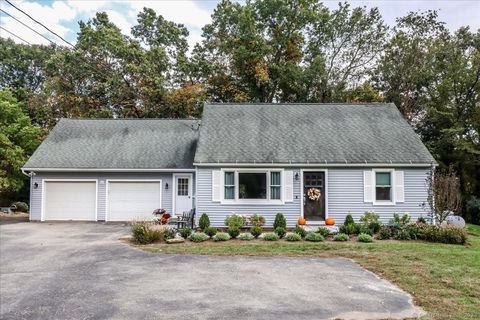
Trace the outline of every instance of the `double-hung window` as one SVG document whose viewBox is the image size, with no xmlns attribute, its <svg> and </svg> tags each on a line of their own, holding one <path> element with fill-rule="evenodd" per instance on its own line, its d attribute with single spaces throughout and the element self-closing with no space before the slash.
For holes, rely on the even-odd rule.
<svg viewBox="0 0 480 320">
<path fill-rule="evenodd" d="M 270 173 L 270 198 L 273 200 L 280 200 L 281 198 L 281 172 L 273 171 L 271 172 Z"/>
<path fill-rule="evenodd" d="M 262 170 L 236 170 L 232 171 L 224 171 L 224 200 L 233 200 L 243 202 L 248 201 L 252 201 L 256 203 L 259 201 L 269 201 L 273 200 L 280 201 L 282 198 L 282 176 L 281 171 L 269 170 L 262 171 Z"/>
<path fill-rule="evenodd" d="M 375 197 L 376 201 L 384 201 L 388 202 L 392 201 L 392 173 L 390 172 L 375 172 Z"/>
<path fill-rule="evenodd" d="M 230 200 L 235 199 L 235 172 L 225 172 L 224 183 L 224 198 Z"/>
</svg>

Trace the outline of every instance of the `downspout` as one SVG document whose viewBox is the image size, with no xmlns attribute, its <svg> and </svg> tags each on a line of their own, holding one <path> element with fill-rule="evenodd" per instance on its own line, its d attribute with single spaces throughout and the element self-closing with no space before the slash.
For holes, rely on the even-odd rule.
<svg viewBox="0 0 480 320">
<path fill-rule="evenodd" d="M 32 201 L 33 183 L 33 176 L 35 176 L 35 173 L 32 171 L 28 173 L 27 174 L 23 168 L 21 169 L 21 173 L 30 178 L 30 182 L 29 199 L 29 220 L 31 220 L 31 209 Z"/>
</svg>

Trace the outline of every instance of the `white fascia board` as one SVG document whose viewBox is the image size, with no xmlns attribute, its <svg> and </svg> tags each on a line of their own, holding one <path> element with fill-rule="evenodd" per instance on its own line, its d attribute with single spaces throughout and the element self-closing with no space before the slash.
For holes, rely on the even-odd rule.
<svg viewBox="0 0 480 320">
<path fill-rule="evenodd" d="M 296 168 L 301 167 L 364 167 L 370 167 L 374 168 L 379 167 L 429 167 L 436 166 L 439 164 L 433 163 L 194 163 L 195 166 L 202 167 L 264 167 L 292 167 Z"/>
<path fill-rule="evenodd" d="M 116 169 L 104 168 L 106 169 L 98 168 L 22 168 L 23 171 L 48 172 L 195 172 L 195 169 L 190 168 L 188 169 L 177 169 L 179 168 L 171 169 L 137 169 L 139 168 L 132 169 L 128 169 L 122 168 Z"/>
</svg>

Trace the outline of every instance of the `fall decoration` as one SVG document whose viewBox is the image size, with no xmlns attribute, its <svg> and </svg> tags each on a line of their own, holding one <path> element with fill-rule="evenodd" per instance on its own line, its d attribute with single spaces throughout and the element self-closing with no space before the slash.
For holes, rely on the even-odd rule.
<svg viewBox="0 0 480 320">
<path fill-rule="evenodd" d="M 305 219 L 301 217 L 301 218 L 298 219 L 298 225 L 305 225 L 306 224 L 306 220 Z"/>
<path fill-rule="evenodd" d="M 315 188 L 309 188 L 307 192 L 307 196 L 310 200 L 314 201 L 318 201 L 320 199 L 321 195 L 321 191 L 319 189 Z"/>
<path fill-rule="evenodd" d="M 328 218 L 325 220 L 325 224 L 328 225 L 333 225 L 335 224 L 335 220 L 332 218 Z"/>
<path fill-rule="evenodd" d="M 165 209 L 156 209 L 153 211 L 153 215 L 157 217 L 157 222 L 162 225 L 166 224 L 171 216 Z"/>
</svg>

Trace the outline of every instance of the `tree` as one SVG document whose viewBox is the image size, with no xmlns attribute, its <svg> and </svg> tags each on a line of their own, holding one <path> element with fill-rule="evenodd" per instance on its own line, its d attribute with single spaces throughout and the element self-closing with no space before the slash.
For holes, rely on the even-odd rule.
<svg viewBox="0 0 480 320">
<path fill-rule="evenodd" d="M 461 206 L 460 183 L 458 178 L 452 167 L 447 170 L 437 170 L 435 173 L 433 169 L 427 179 L 427 183 L 429 187 L 428 194 L 428 201 L 431 212 L 432 213 L 436 223 L 441 224 L 450 214 L 459 214 Z"/>
<path fill-rule="evenodd" d="M 0 91 L 0 126 L 2 129 L 0 132 L 0 201 L 5 201 L 9 192 L 17 192 L 23 187 L 26 177 L 22 174 L 20 169 L 28 158 L 39 145 L 43 137 L 43 130 L 38 127 L 32 125 L 28 116 L 22 112 L 20 104 L 18 103 L 11 90 L 4 89 Z"/>
</svg>

